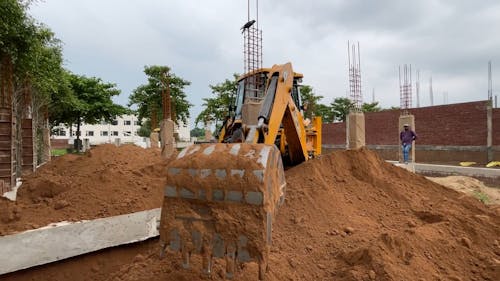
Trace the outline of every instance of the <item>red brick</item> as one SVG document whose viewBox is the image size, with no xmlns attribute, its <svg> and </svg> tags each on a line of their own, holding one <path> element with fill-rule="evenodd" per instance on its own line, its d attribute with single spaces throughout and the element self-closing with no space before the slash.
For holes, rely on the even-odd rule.
<svg viewBox="0 0 500 281">
<path fill-rule="evenodd" d="M 485 146 L 487 139 L 487 101 L 474 102 L 446 105 L 418 108 L 411 109 L 409 112 L 415 116 L 415 122 L 416 132 L 418 136 L 418 144 L 423 145 L 480 146 Z M 400 110 L 392 110 L 388 111 L 365 113 L 366 145 L 394 145 L 399 144 L 398 122 L 400 114 Z M 323 124 L 323 144 L 333 144 L 338 145 L 345 144 L 345 123 Z M 500 109 L 493 109 L 493 145 L 500 145 Z"/>
</svg>

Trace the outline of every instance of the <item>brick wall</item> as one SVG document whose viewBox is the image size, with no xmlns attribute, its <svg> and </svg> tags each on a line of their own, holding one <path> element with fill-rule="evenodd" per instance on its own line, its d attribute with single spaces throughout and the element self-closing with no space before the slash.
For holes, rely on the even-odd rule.
<svg viewBox="0 0 500 281">
<path fill-rule="evenodd" d="M 487 135 L 487 101 L 474 102 L 412 109 L 411 111 L 415 116 L 415 125 L 419 139 L 417 143 L 427 145 L 462 145 L 469 146 L 486 145 Z"/>
<path fill-rule="evenodd" d="M 68 139 L 52 139 L 50 140 L 51 144 L 51 149 L 61 149 L 70 148 L 73 147 L 69 144 L 68 143 Z"/>
<path fill-rule="evenodd" d="M 332 145 L 345 145 L 346 143 L 346 126 L 344 122 L 339 122 L 341 123 L 324 123 L 322 126 L 322 140 L 323 144 Z"/>
<path fill-rule="evenodd" d="M 425 145 L 463 145 L 467 146 L 482 145 L 486 145 L 487 131 L 486 116 L 486 101 L 474 102 L 412 109 L 410 113 L 415 116 L 415 124 L 417 135 L 419 136 L 418 144 Z M 389 111 L 375 112 L 365 114 L 366 137 L 366 143 L 373 145 L 396 145 L 399 143 L 398 136 L 398 119 L 400 115 L 400 110 L 393 110 Z M 345 123 L 323 124 L 323 144 L 345 144 Z M 500 109 L 494 109 L 493 120 L 494 144 L 500 144 Z"/>
<path fill-rule="evenodd" d="M 493 126 L 492 131 L 493 129 L 493 135 L 492 142 L 494 146 L 500 146 L 500 108 L 494 108 L 492 111 L 492 120 Z"/>
<path fill-rule="evenodd" d="M 365 113 L 365 127 L 366 137 L 365 135 L 366 144 L 377 145 L 399 145 L 398 120 L 400 114 L 399 110 L 392 110 L 388 111 L 369 113 Z"/>
<path fill-rule="evenodd" d="M 486 162 L 487 122 L 487 101 L 474 102 L 418 108 L 412 109 L 409 112 L 415 116 L 415 128 L 418 136 L 417 145 L 417 161 L 423 160 L 427 162 L 434 162 L 434 158 L 448 162 L 464 161 Z M 366 144 L 370 147 L 376 147 L 385 159 L 397 159 L 399 144 L 398 122 L 400 114 L 399 110 L 365 113 Z M 323 124 L 323 145 L 331 149 L 334 145 L 338 148 L 345 144 L 345 124 L 341 123 Z M 492 114 L 493 132 L 493 146 L 498 146 L 492 150 L 496 153 L 495 160 L 500 154 L 497 150 L 500 145 L 500 109 L 493 109 Z M 438 147 L 446 147 L 439 151 Z M 419 144 L 422 148 L 419 153 Z"/>
</svg>

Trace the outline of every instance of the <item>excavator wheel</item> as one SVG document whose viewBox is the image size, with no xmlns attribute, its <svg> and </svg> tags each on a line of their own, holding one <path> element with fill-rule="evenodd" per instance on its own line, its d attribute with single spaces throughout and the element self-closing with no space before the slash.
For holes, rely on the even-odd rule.
<svg viewBox="0 0 500 281">
<path fill-rule="evenodd" d="M 286 182 L 280 152 L 274 145 L 239 143 L 217 143 L 192 145 L 181 151 L 176 159 L 169 164 L 160 224 L 160 236 L 162 255 L 167 252 L 180 252 L 183 258 L 183 268 L 190 268 L 190 256 L 194 254 L 202 255 L 203 272 L 210 275 L 214 258 L 224 259 L 226 263 L 226 278 L 231 279 L 235 274 L 237 263 L 257 262 L 259 266 L 259 279 L 264 280 L 271 241 L 272 222 L 275 217 L 278 207 L 284 200 Z"/>
</svg>

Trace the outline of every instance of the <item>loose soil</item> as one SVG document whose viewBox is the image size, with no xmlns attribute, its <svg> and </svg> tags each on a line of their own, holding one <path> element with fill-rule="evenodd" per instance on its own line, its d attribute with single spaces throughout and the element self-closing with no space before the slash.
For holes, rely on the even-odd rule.
<svg viewBox="0 0 500 281">
<path fill-rule="evenodd" d="M 274 226 L 268 280 L 456 280 L 500 280 L 500 211 L 498 207 L 485 205 L 475 198 L 445 187 L 383 161 L 376 153 L 364 149 L 357 151 L 338 151 L 287 170 L 286 177 L 288 183 L 286 201 L 279 211 Z M 142 243 L 110 249 L 56 263 L 3 276 L 4 280 L 202 280 L 200 258 L 193 257 L 192 270 L 182 269 L 179 254 L 169 253 L 165 259 L 158 259 L 158 239 L 153 239 Z M 235 280 L 257 280 L 257 266 L 253 264 L 244 264 L 240 268 Z M 216 260 L 211 280 L 222 280 L 224 264 L 222 260 Z M 130 168 L 119 166 L 123 170 Z M 136 187 L 128 185 L 127 189 Z M 96 199 L 91 196 L 88 201 Z"/>
<path fill-rule="evenodd" d="M 161 158 L 159 150 L 151 149 L 143 149 L 134 145 L 125 145 L 118 147 L 108 144 L 94 148 L 83 155 L 68 154 L 57 158 L 39 168 L 37 172 L 23 179 L 23 183 L 18 193 L 16 202 L 12 202 L 4 198 L 0 198 L 0 235 L 44 226 L 50 223 L 62 221 L 74 221 L 111 216 L 149 209 L 158 208 L 162 202 L 162 192 L 166 179 L 165 168 L 167 161 Z"/>
<path fill-rule="evenodd" d="M 482 201 L 486 204 L 496 205 L 500 205 L 500 187 L 491 187 L 487 186 L 479 180 L 471 177 L 461 176 L 450 176 L 446 177 L 426 177 L 430 180 L 442 185 L 464 193 L 472 196 Z"/>
</svg>

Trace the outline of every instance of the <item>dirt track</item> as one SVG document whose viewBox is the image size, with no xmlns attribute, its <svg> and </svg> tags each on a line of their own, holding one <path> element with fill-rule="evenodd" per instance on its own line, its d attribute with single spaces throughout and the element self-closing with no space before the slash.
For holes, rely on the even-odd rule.
<svg viewBox="0 0 500 281">
<path fill-rule="evenodd" d="M 494 206 L 486 206 L 474 198 L 436 184 L 424 178 L 388 164 L 370 150 L 336 152 L 285 171 L 288 184 L 286 204 L 279 211 L 273 234 L 274 242 L 271 253 L 269 280 L 500 280 L 500 209 Z M 199 260 L 194 260 L 192 271 L 181 270 L 179 256 L 171 255 L 162 261 L 158 259 L 157 239 L 153 239 L 140 244 L 107 250 L 57 263 L 4 276 L 3 280 L 201 280 Z M 145 199 L 144 207 L 160 207 L 162 184 L 151 186 Z M 257 274 L 256 264 L 248 264 L 241 268 L 237 280 L 256 280 Z M 111 172 L 118 170 L 133 171 L 140 167 L 129 167 L 130 163 L 115 163 Z M 217 260 L 212 279 L 221 280 L 223 262 Z M 78 201 L 84 204 L 98 197 L 89 192 L 87 199 Z M 129 192 L 123 192 L 119 201 L 131 199 Z M 68 198 L 69 205 L 77 210 L 77 203 Z M 100 171 L 86 176 L 100 178 Z M 109 183 L 120 178 L 120 174 L 114 174 Z M 109 157 L 102 165 L 109 165 L 114 162 Z M 57 163 L 51 163 L 44 168 L 50 170 Z M 109 151 L 117 149 L 108 146 Z M 155 177 L 162 175 L 160 170 Z M 142 177 L 136 175 L 135 181 Z"/>
</svg>

